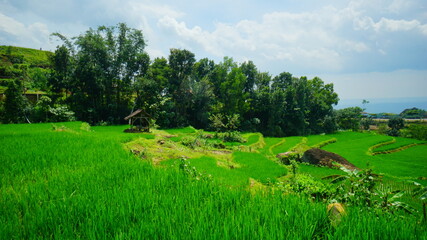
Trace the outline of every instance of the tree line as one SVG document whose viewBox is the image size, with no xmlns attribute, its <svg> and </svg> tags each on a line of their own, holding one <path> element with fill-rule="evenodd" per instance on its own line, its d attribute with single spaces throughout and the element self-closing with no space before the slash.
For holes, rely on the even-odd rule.
<svg viewBox="0 0 427 240">
<path fill-rule="evenodd" d="M 168 57 L 151 59 L 145 50 L 146 44 L 142 31 L 130 28 L 124 22 L 115 26 L 109 27 L 103 26 L 88 30 L 79 36 L 69 39 L 57 33 L 52 34 L 61 39 L 63 44 L 57 48 L 50 58 L 51 64 L 51 72 L 48 79 L 48 91 L 51 93 L 35 106 L 39 114 L 38 121 L 48 120 L 47 115 L 52 116 L 53 112 L 46 109 L 55 109 L 61 113 L 73 113 L 76 119 L 94 124 L 104 123 L 113 124 L 125 123 L 123 118 L 138 107 L 149 113 L 160 127 L 168 128 L 192 125 L 196 128 L 226 130 L 230 128 L 247 131 L 257 131 L 269 136 L 302 135 L 333 132 L 337 129 L 337 120 L 332 106 L 338 103 L 338 95 L 334 91 L 334 84 L 326 84 L 319 78 L 296 77 L 286 71 L 276 76 L 259 70 L 251 60 L 239 64 L 230 57 L 225 57 L 219 64 L 207 58 L 197 60 L 194 53 L 185 49 L 171 49 Z"/>
</svg>

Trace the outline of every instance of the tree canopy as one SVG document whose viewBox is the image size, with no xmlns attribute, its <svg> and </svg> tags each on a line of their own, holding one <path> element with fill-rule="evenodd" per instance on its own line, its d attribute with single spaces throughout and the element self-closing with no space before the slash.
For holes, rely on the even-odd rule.
<svg viewBox="0 0 427 240">
<path fill-rule="evenodd" d="M 186 49 L 170 49 L 169 57 L 151 59 L 145 51 L 146 43 L 142 31 L 131 28 L 123 23 L 110 27 L 101 26 L 96 29 L 90 29 L 78 36 L 69 39 L 59 34 L 53 34 L 63 40 L 63 45 L 59 46 L 50 58 L 52 68 L 47 83 L 52 95 L 52 104 L 65 104 L 74 112 L 77 119 L 95 124 L 102 122 L 113 124 L 124 123 L 123 117 L 128 115 L 132 110 L 140 108 L 145 109 L 161 127 L 178 127 L 190 125 L 205 129 L 215 129 L 215 119 L 232 119 L 234 127 L 239 130 L 258 131 L 270 136 L 303 135 L 330 132 L 336 129 L 333 107 L 339 100 L 332 84 L 326 84 L 319 78 L 296 77 L 285 71 L 276 76 L 260 71 L 252 61 L 239 63 L 229 56 L 218 63 L 206 58 L 197 60 L 195 54 Z"/>
</svg>

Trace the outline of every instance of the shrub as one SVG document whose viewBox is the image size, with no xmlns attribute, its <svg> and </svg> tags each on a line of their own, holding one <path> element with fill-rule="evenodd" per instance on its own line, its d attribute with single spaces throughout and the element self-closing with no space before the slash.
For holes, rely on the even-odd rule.
<svg viewBox="0 0 427 240">
<path fill-rule="evenodd" d="M 340 169 L 347 173 L 346 175 L 334 175 L 323 178 L 326 179 L 332 179 L 331 184 L 340 183 L 335 189 L 336 189 L 333 200 L 337 202 L 346 203 L 347 205 L 364 206 L 372 207 L 372 201 L 371 197 L 377 180 L 371 169 L 360 171 L 356 170 L 352 171 L 343 167 Z"/>
<path fill-rule="evenodd" d="M 179 165 L 179 169 L 186 175 L 190 178 L 195 180 L 199 180 L 208 182 L 212 181 L 212 177 L 210 174 L 206 174 L 199 171 L 193 166 L 191 166 L 190 162 L 186 159 L 181 157 Z"/>
<path fill-rule="evenodd" d="M 62 105 L 56 104 L 54 107 L 49 109 L 49 111 L 51 114 L 52 115 L 51 120 L 54 122 L 60 122 L 71 121 L 75 121 L 75 116 L 74 118 L 75 113 L 73 111 L 69 110 L 67 106 L 66 105 Z"/>
<path fill-rule="evenodd" d="M 329 116 L 325 116 L 325 117 L 322 124 L 324 132 L 329 134 L 330 133 L 334 133 L 338 128 L 337 121 L 336 123 L 336 118 L 333 116 L 327 115 Z"/>
<path fill-rule="evenodd" d="M 180 141 L 183 145 L 191 148 L 194 149 L 198 147 L 204 147 L 209 146 L 207 139 L 209 136 L 206 134 L 204 134 L 203 130 L 200 130 L 199 132 L 198 130 L 195 136 L 189 136 L 189 135 L 182 137 Z"/>
<path fill-rule="evenodd" d="M 399 136 L 399 130 L 403 128 L 405 123 L 403 118 L 399 117 L 393 117 L 395 118 L 391 118 L 388 122 L 388 127 L 389 125 L 390 129 L 387 134 L 391 136 Z"/>
<path fill-rule="evenodd" d="M 364 130 L 368 130 L 370 129 L 370 125 L 374 124 L 373 123 L 373 120 L 370 118 L 365 118 L 361 120 L 361 126 L 362 126 Z"/>
<path fill-rule="evenodd" d="M 379 124 L 378 129 L 378 133 L 383 134 L 387 134 L 389 130 L 388 126 L 386 125 L 388 124 Z"/>
<path fill-rule="evenodd" d="M 278 156 L 281 162 L 286 165 L 291 165 L 292 161 L 300 161 L 301 157 L 299 153 L 295 152 L 289 152 L 291 153 L 283 154 L 279 154 Z"/>
<path fill-rule="evenodd" d="M 89 132 L 91 131 L 91 127 L 90 124 L 86 123 L 88 122 L 83 122 L 80 127 L 81 130 Z"/>
<path fill-rule="evenodd" d="M 243 137 L 240 132 L 236 131 L 229 131 L 231 132 L 226 132 L 222 134 L 221 133 L 222 137 L 221 137 L 224 142 L 237 142 L 244 143 L 246 141 Z"/>
<path fill-rule="evenodd" d="M 389 189 L 379 188 L 377 186 L 381 176 L 373 173 L 372 169 L 368 169 L 360 171 L 355 170 L 351 171 L 344 168 L 340 168 L 348 174 L 346 175 L 335 175 L 326 177 L 323 179 L 332 179 L 331 184 L 340 183 L 335 189 L 335 191 L 332 195 L 332 202 L 337 202 L 344 203 L 349 206 L 354 206 L 365 207 L 369 209 L 375 209 L 377 213 L 390 213 L 392 214 L 398 211 L 404 211 L 408 213 L 414 212 L 414 209 L 402 201 L 398 201 L 404 194 L 404 192 L 399 190 L 390 191 Z"/>
<path fill-rule="evenodd" d="M 28 105 L 27 100 L 23 97 L 22 92 L 22 85 L 21 81 L 10 81 L 8 87 L 8 88 L 5 92 L 6 99 L 4 105 L 4 117 L 3 121 L 6 123 L 17 123 L 24 122 L 26 118 L 25 113 L 26 115 L 26 110 Z"/>
<path fill-rule="evenodd" d="M 35 113 L 34 115 L 35 121 L 40 122 L 48 122 L 49 120 L 49 113 L 50 106 L 52 102 L 51 98 L 50 98 L 47 96 L 42 96 L 37 102 L 35 107 L 34 108 Z"/>
<path fill-rule="evenodd" d="M 284 180 L 286 181 L 276 183 L 276 188 L 280 190 L 281 192 L 289 194 L 302 194 L 318 200 L 327 198 L 330 194 L 328 187 L 323 182 L 317 181 L 309 175 L 305 174 L 297 174 L 291 178 Z"/>
<path fill-rule="evenodd" d="M 401 135 L 402 137 L 413 138 L 420 140 L 427 140 L 427 127 L 426 125 L 416 124 L 410 124 L 406 129 L 402 129 L 401 131 Z"/>
<path fill-rule="evenodd" d="M 361 112 L 364 111 L 359 107 L 351 107 L 342 109 L 335 111 L 338 124 L 340 128 L 341 129 L 346 130 L 350 129 L 354 131 L 358 131 L 360 127 L 361 116 Z"/>
</svg>

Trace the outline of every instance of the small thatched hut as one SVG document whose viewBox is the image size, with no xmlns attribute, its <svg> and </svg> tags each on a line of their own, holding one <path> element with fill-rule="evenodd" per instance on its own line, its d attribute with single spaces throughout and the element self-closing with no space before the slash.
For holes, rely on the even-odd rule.
<svg viewBox="0 0 427 240">
<path fill-rule="evenodd" d="M 150 130 L 150 125 L 151 119 L 152 119 L 150 115 L 143 110 L 142 109 L 138 109 L 130 114 L 130 115 L 124 118 L 124 120 L 129 121 L 129 125 L 133 128 L 139 131 L 149 132 Z"/>
</svg>

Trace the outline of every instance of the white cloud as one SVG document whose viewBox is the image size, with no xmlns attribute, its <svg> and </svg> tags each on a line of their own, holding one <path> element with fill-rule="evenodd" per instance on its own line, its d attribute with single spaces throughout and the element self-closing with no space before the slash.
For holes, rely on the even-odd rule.
<svg viewBox="0 0 427 240">
<path fill-rule="evenodd" d="M 2 44 L 11 44 L 39 48 L 51 32 L 58 31 L 69 37 L 76 36 L 91 27 L 95 28 L 100 25 L 112 26 L 119 22 L 125 22 L 130 27 L 141 29 L 147 41 L 147 50 L 152 57 L 167 56 L 170 48 L 185 48 L 194 52 L 198 58 L 206 57 L 219 61 L 225 56 L 233 57 L 236 61 L 253 60 L 260 70 L 277 74 L 282 71 L 287 71 L 297 74 L 332 72 L 389 71 L 401 68 L 426 69 L 425 53 L 427 49 L 423 43 L 427 34 L 427 18 L 422 7 L 425 0 L 360 0 L 296 1 L 292 0 L 276 1 L 269 3 L 254 1 L 250 3 L 240 1 L 228 2 L 224 0 L 210 2 L 186 0 L 173 2 L 164 0 L 96 0 L 92 1 L 74 0 L 49 0 L 39 4 L 32 0 L 8 1 L 0 1 L 0 40 Z"/>
<path fill-rule="evenodd" d="M 21 36 L 19 35 L 25 34 L 26 30 L 24 24 L 21 23 L 12 18 L 0 13 L 0 30 L 7 33 L 7 34 L 11 34 L 17 36 Z"/>
<path fill-rule="evenodd" d="M 182 12 L 174 10 L 174 9 L 167 5 L 160 5 L 143 3 L 138 1 L 132 1 L 128 3 L 128 7 L 127 8 L 136 13 L 143 14 L 156 18 L 161 18 L 159 17 L 167 16 L 173 18 L 179 18 L 184 16 L 185 14 Z"/>
<path fill-rule="evenodd" d="M 351 21 L 346 9 L 341 11 L 334 8 L 327 7 L 318 11 L 298 13 L 282 12 L 265 13 L 260 21 L 242 20 L 234 24 L 216 23 L 214 31 L 207 31 L 198 26 L 188 27 L 186 23 L 170 17 L 164 17 L 159 20 L 158 25 L 183 41 L 194 48 L 194 44 L 200 46 L 208 53 L 218 57 L 226 55 L 235 57 L 235 59 L 262 58 L 296 65 L 303 63 L 304 67 L 309 67 L 315 69 L 325 69 L 329 71 L 339 71 L 343 66 L 340 51 L 360 52 L 369 51 L 369 46 L 363 42 L 344 38 L 335 32 Z"/>
<path fill-rule="evenodd" d="M 407 9 L 413 5 L 413 3 L 412 1 L 404 0 L 394 0 L 388 7 L 387 9 L 391 12 L 394 13 L 398 13 L 406 9 Z"/>
<path fill-rule="evenodd" d="M 44 47 L 49 45 L 49 38 L 50 32 L 45 24 L 38 22 L 36 22 L 27 26 L 24 24 L 10 17 L 0 13 L 0 34 L 2 31 L 6 37 L 11 37 L 15 39 L 13 45 L 21 45 L 21 44 L 25 46 L 29 43 L 38 47 Z"/>
<path fill-rule="evenodd" d="M 349 51 L 353 51 L 361 53 L 361 52 L 365 52 L 370 50 L 369 46 L 362 42 L 353 41 L 349 40 L 345 40 L 343 44 L 345 50 Z"/>
<path fill-rule="evenodd" d="M 321 74 L 318 76 L 327 82 L 333 82 L 335 91 L 338 93 L 341 99 L 365 99 L 388 98 L 420 97 L 426 97 L 425 89 L 427 88 L 427 70 L 407 70 L 403 69 L 389 72 L 371 72 L 363 73 L 341 74 Z"/>
<path fill-rule="evenodd" d="M 381 18 L 381 20 L 373 25 L 374 29 L 377 31 L 382 31 L 380 30 L 393 32 L 402 31 L 408 31 L 416 29 L 418 29 L 422 26 L 419 21 L 415 20 L 408 21 L 406 20 L 396 20 L 384 18 Z"/>
<path fill-rule="evenodd" d="M 415 31 L 420 33 L 427 36 L 427 24 L 423 24 L 419 21 L 414 19 L 410 20 L 398 19 L 400 20 L 386 18 L 382 17 L 378 22 L 374 22 L 373 18 L 366 16 L 362 16 L 354 19 L 353 24 L 355 30 L 364 31 L 371 29 L 375 30 L 377 32 L 400 32 Z"/>
</svg>

